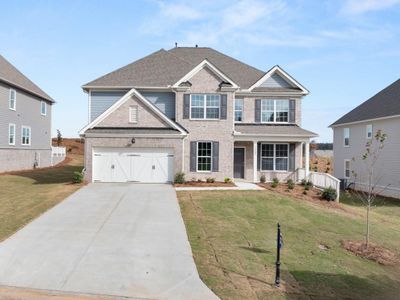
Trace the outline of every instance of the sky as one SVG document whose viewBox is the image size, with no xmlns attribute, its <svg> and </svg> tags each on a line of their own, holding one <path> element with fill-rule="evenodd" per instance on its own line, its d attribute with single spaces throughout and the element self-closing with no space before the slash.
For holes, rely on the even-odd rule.
<svg viewBox="0 0 400 300">
<path fill-rule="evenodd" d="M 264 71 L 278 64 L 309 90 L 310 94 L 303 99 L 302 110 L 302 127 L 320 134 L 318 142 L 332 142 L 332 131 L 328 126 L 341 116 L 390 84 L 400 78 L 400 0 L 304 0 L 174 1 L 137 0 L 91 1 L 87 0 L 49 1 L 40 0 L 28 1 L 17 0 L 13 1 L 0 0 L 0 53 L 58 102 L 53 108 L 53 136 L 58 128 L 64 137 L 78 137 L 78 131 L 86 125 L 88 120 L 87 94 L 82 91 L 81 86 L 86 83 L 162 48 L 171 49 L 177 41 L 179 46 L 200 46 L 213 48 Z"/>
</svg>

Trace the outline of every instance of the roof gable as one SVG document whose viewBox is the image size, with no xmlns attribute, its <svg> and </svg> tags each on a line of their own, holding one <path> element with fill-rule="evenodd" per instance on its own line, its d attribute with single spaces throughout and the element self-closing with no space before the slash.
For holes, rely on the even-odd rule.
<svg viewBox="0 0 400 300">
<path fill-rule="evenodd" d="M 50 96 L 41 89 L 34 83 L 23 74 L 15 67 L 2 56 L 0 54 L 0 80 L 10 85 L 14 86 L 23 90 L 27 92 L 35 95 L 43 99 L 47 100 L 51 102 L 55 102 Z"/>
</svg>

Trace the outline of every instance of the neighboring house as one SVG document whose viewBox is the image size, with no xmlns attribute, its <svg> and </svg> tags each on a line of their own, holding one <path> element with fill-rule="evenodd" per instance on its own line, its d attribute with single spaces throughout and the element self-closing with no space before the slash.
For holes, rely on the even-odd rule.
<svg viewBox="0 0 400 300">
<path fill-rule="evenodd" d="M 387 138 L 374 172 L 375 182 L 379 190 L 386 189 L 382 194 L 389 196 L 400 198 L 400 79 L 395 82 L 345 115 L 331 125 L 334 135 L 334 175 L 338 178 L 346 179 L 349 183 L 355 181 L 352 171 L 354 171 L 357 175 L 356 185 L 361 189 L 365 187 L 366 181 L 365 166 L 362 162 L 362 156 L 366 149 L 366 143 L 372 140 L 377 131 L 380 130 L 387 134 Z"/>
<path fill-rule="evenodd" d="M 0 54 L 0 165 L 0 172 L 34 168 L 35 167 L 46 167 L 52 165 L 51 144 L 51 121 L 52 107 L 54 100 L 19 71 Z"/>
<path fill-rule="evenodd" d="M 117 182 L 171 182 L 176 172 L 184 172 L 187 180 L 212 177 L 219 181 L 227 177 L 255 182 L 265 173 L 267 181 L 278 176 L 282 181 L 294 175 L 294 171 L 303 166 L 303 143 L 308 150 L 310 139 L 317 135 L 301 128 L 301 100 L 308 92 L 304 87 L 278 66 L 264 72 L 210 48 L 190 47 L 177 47 L 167 51 L 163 49 L 86 84 L 82 88 L 89 94 L 89 124 L 79 132 L 85 139 L 85 176 L 90 181 Z M 308 151 L 304 162 L 308 166 Z"/>
</svg>

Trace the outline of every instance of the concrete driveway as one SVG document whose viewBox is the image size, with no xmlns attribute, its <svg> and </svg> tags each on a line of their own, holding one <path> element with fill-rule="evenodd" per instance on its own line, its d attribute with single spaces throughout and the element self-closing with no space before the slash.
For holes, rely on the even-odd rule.
<svg viewBox="0 0 400 300">
<path fill-rule="evenodd" d="M 218 299 L 200 280 L 195 266 L 175 192 L 170 185 L 122 184 L 90 184 L 75 193 L 55 207 L 0 244 L 0 285 L 86 294 L 106 295 L 146 299 Z"/>
</svg>

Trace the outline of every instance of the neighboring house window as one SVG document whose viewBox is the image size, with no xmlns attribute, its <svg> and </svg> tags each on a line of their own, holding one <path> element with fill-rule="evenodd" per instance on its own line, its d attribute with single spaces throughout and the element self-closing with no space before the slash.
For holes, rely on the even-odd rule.
<svg viewBox="0 0 400 300">
<path fill-rule="evenodd" d="M 24 145 L 30 145 L 31 143 L 31 128 L 27 126 L 22 126 L 21 144 Z"/>
<path fill-rule="evenodd" d="M 343 131 L 344 142 L 344 146 L 346 147 L 350 146 L 350 128 L 344 128 Z"/>
<path fill-rule="evenodd" d="M 287 123 L 289 120 L 289 100 L 281 100 L 263 99 L 261 102 L 261 122 L 266 122 Z"/>
<path fill-rule="evenodd" d="M 288 171 L 289 165 L 289 144 L 261 144 L 261 171 Z"/>
<path fill-rule="evenodd" d="M 197 171 L 200 172 L 210 172 L 212 169 L 212 142 L 198 142 L 197 145 Z"/>
<path fill-rule="evenodd" d="M 366 138 L 368 139 L 372 139 L 373 132 L 373 128 L 372 124 L 368 124 L 367 126 L 366 124 Z"/>
<path fill-rule="evenodd" d="M 138 106 L 130 106 L 129 109 L 129 122 L 132 123 L 137 123 L 138 119 Z"/>
<path fill-rule="evenodd" d="M 344 177 L 346 178 L 350 178 L 350 172 L 351 174 L 350 167 L 350 160 L 345 160 L 344 163 Z"/>
<path fill-rule="evenodd" d="M 15 138 L 16 128 L 15 124 L 9 124 L 9 145 L 15 145 Z"/>
<path fill-rule="evenodd" d="M 242 122 L 243 120 L 243 105 L 244 107 L 243 99 L 235 99 L 234 116 L 236 122 Z"/>
<path fill-rule="evenodd" d="M 192 94 L 190 104 L 190 114 L 191 112 L 190 119 L 219 119 L 220 115 L 220 95 L 214 94 Z"/>
<path fill-rule="evenodd" d="M 41 101 L 41 115 L 45 116 L 47 113 L 47 108 L 46 103 L 45 101 Z"/>
<path fill-rule="evenodd" d="M 16 110 L 16 91 L 14 89 L 10 89 L 9 92 L 9 109 L 14 110 Z"/>
</svg>

